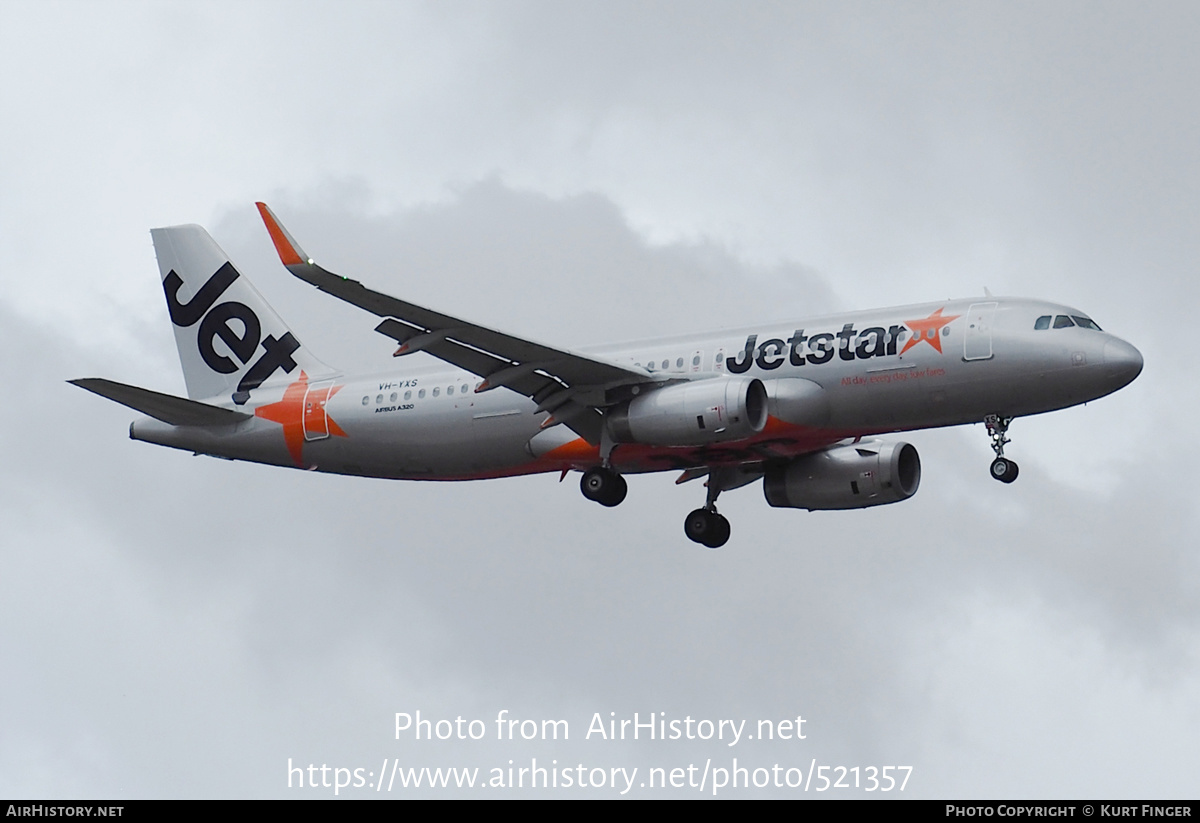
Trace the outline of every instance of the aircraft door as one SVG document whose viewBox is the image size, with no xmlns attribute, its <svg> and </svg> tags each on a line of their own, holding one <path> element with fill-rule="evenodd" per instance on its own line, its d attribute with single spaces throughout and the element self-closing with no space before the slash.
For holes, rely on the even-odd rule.
<svg viewBox="0 0 1200 823">
<path fill-rule="evenodd" d="M 993 356 L 992 343 L 992 325 L 997 306 L 996 302 L 971 304 L 967 314 L 967 324 L 964 342 L 964 360 L 968 361 L 989 359 Z"/>
<path fill-rule="evenodd" d="M 303 421 L 304 425 L 305 441 L 311 441 L 329 438 L 328 418 L 326 407 L 333 385 L 333 381 L 323 381 L 309 386 L 305 395 Z"/>
</svg>

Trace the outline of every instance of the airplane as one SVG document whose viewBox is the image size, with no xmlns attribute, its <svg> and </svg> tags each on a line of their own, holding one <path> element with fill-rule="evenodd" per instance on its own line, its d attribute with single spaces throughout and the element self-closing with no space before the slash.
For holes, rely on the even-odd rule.
<svg viewBox="0 0 1200 823">
<path fill-rule="evenodd" d="M 814 510 L 858 509 L 906 500 L 918 491 L 922 464 L 913 444 L 880 440 L 877 435 L 984 422 L 995 456 L 990 475 L 1005 484 L 1017 479 L 1018 465 L 1004 454 L 1009 426 L 1017 417 L 1063 409 L 1108 395 L 1135 380 L 1144 365 L 1140 352 L 1074 308 L 1040 300 L 994 297 L 951 300 L 577 351 L 537 343 L 388 296 L 316 265 L 263 202 L 256 204 L 283 266 L 298 279 L 377 316 L 375 331 L 397 343 L 395 368 L 377 376 L 350 376 L 323 363 L 298 339 L 201 226 L 185 225 L 151 230 L 188 394 L 187 399 L 97 377 L 68 381 L 147 415 L 130 425 L 130 438 L 205 455 L 338 474 L 413 480 L 464 480 L 579 471 L 583 496 L 604 506 L 615 507 L 627 496 L 626 474 L 677 470 L 677 484 L 706 477 L 705 504 L 685 517 L 684 534 L 704 547 L 719 548 L 730 538 L 730 523 L 715 507 L 719 494 L 760 480 L 769 506 Z"/>
</svg>

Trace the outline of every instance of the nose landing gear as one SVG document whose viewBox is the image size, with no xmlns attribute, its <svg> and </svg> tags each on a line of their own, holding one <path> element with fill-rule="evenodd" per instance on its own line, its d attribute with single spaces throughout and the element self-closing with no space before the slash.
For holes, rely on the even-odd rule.
<svg viewBox="0 0 1200 823">
<path fill-rule="evenodd" d="M 1020 472 L 1017 463 L 1004 457 L 1004 446 L 1011 441 L 1007 436 L 1007 429 L 1014 418 L 995 415 L 989 415 L 984 418 L 984 422 L 991 440 L 991 447 L 997 456 L 990 466 L 990 473 L 993 478 L 1007 484 L 1014 482 Z"/>
</svg>

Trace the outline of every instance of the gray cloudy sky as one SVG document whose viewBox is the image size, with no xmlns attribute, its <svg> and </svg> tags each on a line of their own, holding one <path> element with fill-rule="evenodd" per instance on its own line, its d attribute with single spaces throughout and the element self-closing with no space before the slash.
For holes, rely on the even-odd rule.
<svg viewBox="0 0 1200 823">
<path fill-rule="evenodd" d="M 1194 797 L 1200 754 L 1200 589 L 1192 482 L 1200 452 L 1190 422 L 1199 403 L 1194 345 L 1200 207 L 1195 3 L 29 3 L 0 0 L 0 369 L 10 398 L 0 408 L 0 797 L 326 797 L 330 790 L 288 791 L 287 761 L 374 770 L 389 757 L 417 767 L 540 765 L 607 767 L 765 766 L 914 766 L 905 797 Z M 1145 372 L 1119 395 L 1012 427 L 1022 478 L 1010 488 L 991 482 L 983 427 L 913 433 L 925 468 L 920 494 L 901 505 L 844 514 L 770 510 L 756 485 L 721 497 L 735 536 L 719 553 L 686 542 L 680 524 L 703 492 L 663 476 L 633 477 L 627 503 L 605 511 L 553 475 L 469 484 L 396 483 L 316 475 L 199 458 L 126 440 L 129 412 L 63 382 L 93 375 L 184 392 L 147 229 L 202 222 L 313 350 L 346 369 L 387 368 L 391 350 L 369 317 L 303 287 L 279 266 L 251 203 L 264 198 L 316 259 L 381 290 L 564 347 L 980 293 L 1033 295 L 1076 305 L 1144 352 Z M 593 713 L 757 720 L 805 716 L 805 741 L 584 741 Z M 486 741 L 394 740 L 396 711 L 489 721 Z M 504 708 L 515 718 L 567 718 L 569 742 L 495 741 L 493 719 Z M 615 796 L 610 787 L 539 794 Z"/>
</svg>

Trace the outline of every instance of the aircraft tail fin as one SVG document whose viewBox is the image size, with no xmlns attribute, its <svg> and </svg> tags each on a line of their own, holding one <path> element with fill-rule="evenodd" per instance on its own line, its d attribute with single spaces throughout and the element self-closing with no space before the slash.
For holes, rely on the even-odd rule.
<svg viewBox="0 0 1200 823">
<path fill-rule="evenodd" d="M 67 381 L 72 384 L 119 403 L 170 425 L 181 426 L 212 426 L 231 425 L 250 418 L 249 414 L 207 404 L 101 378 L 85 378 Z"/>
<path fill-rule="evenodd" d="M 258 386 L 279 382 L 302 369 L 311 377 L 332 376 L 336 371 L 320 361 L 302 345 L 253 285 L 240 273 L 206 230 L 196 224 L 155 229 L 151 232 L 189 396 L 192 400 L 229 397 L 238 405 L 244 405 Z"/>
</svg>

